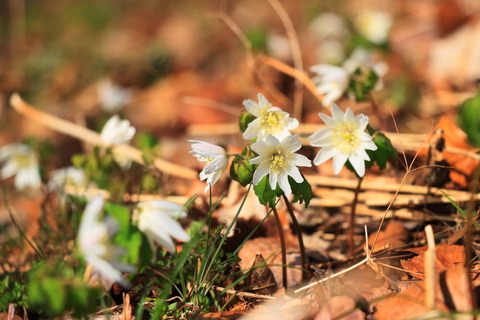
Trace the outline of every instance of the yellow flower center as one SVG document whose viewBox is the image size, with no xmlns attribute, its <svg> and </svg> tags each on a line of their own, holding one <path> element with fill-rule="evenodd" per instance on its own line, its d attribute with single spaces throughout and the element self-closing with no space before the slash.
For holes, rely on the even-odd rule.
<svg viewBox="0 0 480 320">
<path fill-rule="evenodd" d="M 285 169 L 290 163 L 290 162 L 285 156 L 283 150 L 279 149 L 269 157 L 270 165 L 270 171 L 277 174 L 283 172 Z"/>
<path fill-rule="evenodd" d="M 278 130 L 282 125 L 283 116 L 281 112 L 279 111 L 262 111 L 261 114 L 260 120 L 261 126 L 265 131 L 266 134 L 271 134 L 277 132 Z"/>
<path fill-rule="evenodd" d="M 339 125 L 333 129 L 333 133 L 332 142 L 336 149 L 345 154 L 349 154 L 353 151 L 359 148 L 360 144 L 361 144 L 360 139 L 357 133 L 358 128 L 355 122 L 346 122 Z"/>
<path fill-rule="evenodd" d="M 14 154 L 12 158 L 19 168 L 29 168 L 32 164 L 32 159 L 31 155 L 27 154 Z"/>
</svg>

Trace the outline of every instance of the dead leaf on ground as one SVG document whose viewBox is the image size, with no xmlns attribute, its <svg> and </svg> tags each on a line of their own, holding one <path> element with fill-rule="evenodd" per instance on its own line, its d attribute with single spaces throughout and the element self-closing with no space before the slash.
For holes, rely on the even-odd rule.
<svg viewBox="0 0 480 320">
<path fill-rule="evenodd" d="M 463 246 L 455 245 L 437 245 L 436 248 L 436 267 L 438 271 L 443 271 L 457 264 L 463 264 L 465 261 L 465 250 Z M 424 261 L 425 259 L 424 254 L 429 247 L 424 247 L 407 249 L 404 251 L 407 251 L 419 254 L 419 255 L 409 260 L 402 260 L 400 261 L 403 268 L 409 271 L 416 272 L 411 275 L 419 279 L 423 279 L 426 278 L 422 275 L 424 272 Z M 415 274 L 420 273 L 422 274 Z"/>
<path fill-rule="evenodd" d="M 400 247 L 406 244 L 406 240 L 408 239 L 408 232 L 403 223 L 395 220 L 391 220 L 387 225 L 384 231 L 380 231 L 375 246 L 376 249 L 383 248 L 393 248 Z M 368 242 L 370 247 L 373 245 L 374 240 L 376 237 L 376 233 L 374 233 L 369 236 Z"/>
<path fill-rule="evenodd" d="M 360 310 L 356 308 L 356 304 L 355 300 L 350 297 L 346 296 L 335 296 L 328 300 L 328 302 L 324 305 L 322 307 L 320 311 L 313 320 L 329 320 L 333 319 L 352 320 L 361 320 L 365 319 L 365 314 Z"/>
</svg>

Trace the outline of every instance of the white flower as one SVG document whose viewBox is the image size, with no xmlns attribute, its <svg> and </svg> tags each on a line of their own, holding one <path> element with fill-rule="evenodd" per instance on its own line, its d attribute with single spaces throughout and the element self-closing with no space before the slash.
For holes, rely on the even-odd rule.
<svg viewBox="0 0 480 320">
<path fill-rule="evenodd" d="M 314 36 L 318 37 L 320 39 L 332 39 L 332 38 L 340 40 L 344 39 L 348 36 L 349 32 L 347 26 L 345 22 L 341 17 L 334 13 L 330 12 L 326 12 L 317 16 L 310 24 L 309 28 L 312 32 Z"/>
<path fill-rule="evenodd" d="M 109 79 L 105 79 L 98 84 L 97 88 L 100 101 L 100 105 L 102 109 L 108 112 L 114 113 L 120 110 L 126 105 L 131 102 L 133 94 L 131 89 L 125 88 L 115 84 Z"/>
<path fill-rule="evenodd" d="M 215 184 L 226 169 L 228 165 L 228 160 L 229 156 L 225 149 L 219 146 L 209 143 L 201 141 L 193 140 L 188 141 L 193 144 L 191 145 L 192 149 L 189 153 L 193 155 L 198 160 L 204 162 L 208 162 L 204 169 L 200 172 L 200 177 L 201 181 L 206 180 L 207 184 L 205 191 L 206 193 L 209 189 L 209 188 Z"/>
<path fill-rule="evenodd" d="M 374 43 L 379 44 L 386 42 L 390 28 L 392 24 L 392 17 L 388 14 L 384 12 L 378 11 L 366 10 L 358 14 L 354 20 L 354 23 L 360 34 L 369 40 Z"/>
<path fill-rule="evenodd" d="M 55 170 L 51 172 L 51 177 L 48 183 L 48 188 L 51 190 L 62 191 L 66 185 L 77 187 L 85 187 L 87 183 L 84 171 L 80 169 L 71 166 Z"/>
<path fill-rule="evenodd" d="M 350 76 L 348 72 L 344 68 L 337 66 L 323 64 L 321 65 L 315 65 L 310 68 L 311 71 L 317 74 L 312 80 L 315 82 L 318 92 L 325 95 L 322 103 L 325 107 L 336 101 L 342 96 L 347 89 L 349 84 Z"/>
<path fill-rule="evenodd" d="M 276 189 L 277 182 L 280 187 L 286 196 L 290 195 L 292 191 L 287 177 L 290 176 L 298 183 L 302 183 L 304 179 L 297 166 L 307 167 L 311 167 L 311 161 L 303 155 L 294 153 L 301 148 L 301 143 L 296 135 L 291 135 L 286 137 L 280 142 L 277 138 L 272 135 L 268 135 L 265 142 L 260 141 L 252 144 L 251 149 L 256 152 L 259 156 L 250 160 L 250 164 L 259 164 L 254 173 L 252 184 L 257 185 L 268 173 L 269 177 L 269 183 L 272 190 Z"/>
<path fill-rule="evenodd" d="M 28 187 L 38 189 L 41 184 L 41 180 L 39 170 L 38 160 L 32 149 L 27 145 L 19 143 L 13 143 L 0 148 L 0 160 L 3 164 L 0 174 L 1 179 L 6 179 L 15 175 L 14 184 L 17 190 L 22 190 Z"/>
<path fill-rule="evenodd" d="M 159 245 L 172 252 L 175 251 L 175 245 L 171 238 L 175 238 L 184 242 L 190 240 L 190 236 L 184 231 L 179 223 L 175 219 L 187 216 L 184 207 L 172 202 L 163 200 L 151 200 L 153 201 L 141 202 L 139 203 L 134 211 L 133 217 L 133 221 L 137 223 L 138 229 L 146 235 L 152 247 L 154 242 L 158 243 Z"/>
<path fill-rule="evenodd" d="M 270 134 L 280 140 L 282 140 L 291 134 L 289 130 L 295 129 L 299 124 L 298 120 L 291 118 L 288 113 L 283 111 L 277 107 L 273 107 L 271 103 L 260 93 L 258 95 L 258 104 L 252 100 L 245 100 L 243 103 L 249 113 L 256 117 L 256 119 L 249 123 L 247 128 L 243 134 L 243 138 L 247 140 L 257 139 L 257 141 L 265 141 L 268 134 Z"/>
<path fill-rule="evenodd" d="M 365 161 L 371 160 L 365 150 L 376 150 L 377 148 L 370 135 L 365 132 L 369 120 L 367 116 L 363 114 L 355 116 L 350 108 L 344 113 L 340 110 L 336 104 L 332 104 L 332 118 L 320 112 L 319 116 L 325 123 L 328 126 L 319 130 L 313 134 L 308 138 L 313 146 L 322 148 L 313 161 L 315 165 L 319 165 L 333 157 L 333 165 L 334 173 L 338 174 L 345 163 L 348 160 L 355 170 L 358 176 L 362 177 L 365 173 Z"/>
<path fill-rule="evenodd" d="M 101 132 L 100 136 L 102 143 L 106 146 L 112 146 L 122 144 L 129 143 L 133 137 L 136 131 L 134 127 L 129 124 L 131 123 L 127 120 L 120 120 L 119 115 L 114 115 L 107 121 Z"/>
<path fill-rule="evenodd" d="M 125 287 L 129 287 L 129 282 L 123 278 L 121 271 L 130 273 L 135 272 L 134 268 L 128 265 L 121 263 L 118 259 L 123 251 L 116 247 L 110 242 L 110 237 L 116 232 L 117 226 L 114 220 L 99 221 L 99 217 L 102 211 L 104 200 L 101 195 L 97 195 L 88 203 L 83 214 L 77 238 L 80 252 L 88 263 L 92 266 L 95 272 L 97 272 L 104 283 L 111 283 L 112 280 L 120 284 Z"/>
</svg>

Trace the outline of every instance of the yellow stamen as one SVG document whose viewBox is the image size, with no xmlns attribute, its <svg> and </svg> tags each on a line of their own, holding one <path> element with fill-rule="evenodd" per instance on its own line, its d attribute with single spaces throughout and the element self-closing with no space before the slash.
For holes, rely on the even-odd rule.
<svg viewBox="0 0 480 320">
<path fill-rule="evenodd" d="M 279 111 L 264 111 L 261 113 L 260 122 L 262 127 L 265 131 L 266 134 L 271 134 L 277 131 L 282 126 L 283 116 L 281 112 Z"/>
<path fill-rule="evenodd" d="M 333 133 L 332 142 L 335 147 L 342 153 L 348 154 L 357 149 L 360 145 L 360 139 L 357 132 L 358 128 L 355 122 L 345 122 L 338 126 L 333 129 Z"/>
<path fill-rule="evenodd" d="M 285 170 L 285 168 L 289 166 L 290 161 L 284 156 L 284 154 L 283 150 L 279 149 L 269 157 L 270 165 L 270 171 L 273 173 L 277 173 L 277 174 Z"/>
</svg>

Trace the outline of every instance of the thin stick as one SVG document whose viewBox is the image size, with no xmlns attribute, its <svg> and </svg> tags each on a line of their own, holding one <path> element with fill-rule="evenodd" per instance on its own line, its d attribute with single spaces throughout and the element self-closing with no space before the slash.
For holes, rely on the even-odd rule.
<svg viewBox="0 0 480 320">
<path fill-rule="evenodd" d="M 425 304 L 427 308 L 434 310 L 436 309 L 436 268 L 435 264 L 436 260 L 436 251 L 434 235 L 433 230 L 431 225 L 426 225 L 425 230 L 427 240 L 428 248 L 425 254 L 424 275 L 425 273 L 425 288 L 426 292 L 425 297 Z"/>
<path fill-rule="evenodd" d="M 300 46 L 294 27 L 293 23 L 290 17 L 285 9 L 278 0 L 267 0 L 279 17 L 286 31 L 287 37 L 288 38 L 292 54 L 293 62 L 296 70 L 300 70 L 303 71 L 303 64 Z M 293 112 L 294 117 L 301 120 L 302 114 L 302 104 L 303 96 L 302 94 L 303 82 L 296 78 L 295 79 L 295 88 Z"/>
<path fill-rule="evenodd" d="M 224 291 L 227 293 L 235 295 L 241 297 L 257 299 L 270 300 L 274 300 L 276 297 L 264 295 L 257 294 L 246 292 L 240 292 L 232 289 L 226 290 L 225 289 L 225 288 L 218 286 L 212 286 L 212 288 L 218 291 Z"/>
<path fill-rule="evenodd" d="M 348 232 L 348 241 L 349 251 L 351 255 L 353 255 L 355 250 L 354 238 L 355 220 L 355 214 L 356 208 L 358 201 L 358 197 L 361 189 L 361 185 L 363 180 L 363 177 L 362 177 L 358 179 L 358 183 L 356 189 L 355 188 L 354 198 L 352 202 L 351 208 L 349 225 Z"/>
<path fill-rule="evenodd" d="M 30 119 L 54 130 L 92 144 L 106 147 L 102 142 L 99 134 L 84 127 L 43 112 L 24 102 L 19 95 L 16 93 L 11 96 L 10 102 L 13 108 L 19 113 Z M 157 169 L 172 176 L 190 180 L 197 179 L 197 171 L 157 158 L 153 162 L 153 166 Z M 141 151 L 129 145 L 122 144 L 111 148 L 114 152 L 122 155 L 142 165 L 146 165 L 143 159 Z"/>
<path fill-rule="evenodd" d="M 279 234 L 280 242 L 281 246 L 282 260 L 282 272 L 283 286 L 286 290 L 288 289 L 287 276 L 287 262 L 286 247 L 284 235 L 282 226 L 281 221 L 279 217 L 278 212 L 274 206 L 271 211 L 273 211 Z"/>
<path fill-rule="evenodd" d="M 324 98 L 324 95 L 318 92 L 316 89 L 315 83 L 312 81 L 304 71 L 298 70 L 276 59 L 271 57 L 263 56 L 260 61 L 262 63 L 270 66 L 302 82 L 305 87 L 321 102 Z"/>
<path fill-rule="evenodd" d="M 302 230 L 301 229 L 296 218 L 293 208 L 290 202 L 287 197 L 283 194 L 282 195 L 287 208 L 287 210 L 290 214 L 292 221 L 293 226 L 298 239 L 301 258 L 302 274 L 302 281 L 305 280 L 305 273 L 307 269 L 306 252 L 303 240 Z"/>
</svg>

